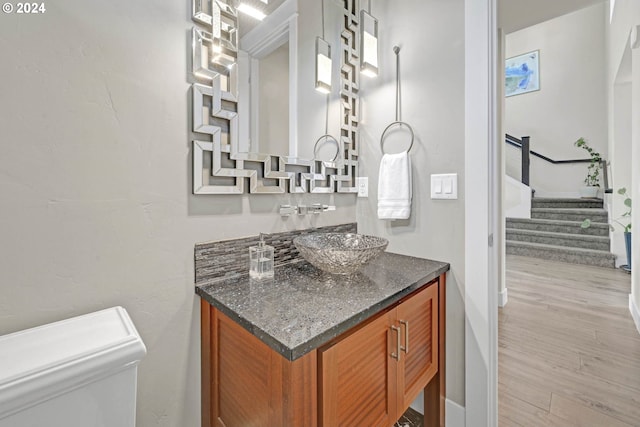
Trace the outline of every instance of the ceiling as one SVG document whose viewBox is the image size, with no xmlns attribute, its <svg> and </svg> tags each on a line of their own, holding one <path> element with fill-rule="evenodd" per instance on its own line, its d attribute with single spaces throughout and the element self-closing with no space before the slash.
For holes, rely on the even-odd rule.
<svg viewBox="0 0 640 427">
<path fill-rule="evenodd" d="M 504 29 L 507 34 L 584 8 L 596 4 L 605 2 L 607 0 L 498 0 L 498 26 Z M 267 6 L 260 0 L 243 0 L 264 11 L 267 15 L 279 7 L 286 0 L 269 0 Z M 240 38 L 254 27 L 260 22 L 240 12 L 239 17 Z"/>
<path fill-rule="evenodd" d="M 260 0 L 242 0 L 242 2 L 246 3 L 262 11 L 267 15 L 268 15 L 279 7 L 286 0 L 269 0 L 267 4 Z M 238 17 L 239 37 L 241 38 L 255 27 L 255 26 L 261 22 L 256 19 L 239 12 Z M 240 4 L 240 1 L 236 2 Z"/>
<path fill-rule="evenodd" d="M 498 26 L 504 29 L 505 33 L 509 33 L 543 22 L 589 6 L 603 2 L 606 0 L 498 0 Z"/>
</svg>

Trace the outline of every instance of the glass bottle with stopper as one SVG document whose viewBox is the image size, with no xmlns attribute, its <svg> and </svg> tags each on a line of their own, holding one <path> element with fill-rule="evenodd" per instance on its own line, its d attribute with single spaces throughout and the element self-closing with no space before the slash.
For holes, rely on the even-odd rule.
<svg viewBox="0 0 640 427">
<path fill-rule="evenodd" d="M 269 278 L 274 276 L 274 250 L 273 246 L 266 245 L 264 241 L 264 234 L 260 232 L 260 239 L 257 246 L 253 246 L 249 247 L 250 269 L 249 274 L 251 278 Z"/>
</svg>

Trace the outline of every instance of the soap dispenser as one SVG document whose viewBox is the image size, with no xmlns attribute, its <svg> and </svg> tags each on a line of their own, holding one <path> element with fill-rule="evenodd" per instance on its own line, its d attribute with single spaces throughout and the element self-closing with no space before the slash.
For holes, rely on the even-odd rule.
<svg viewBox="0 0 640 427">
<path fill-rule="evenodd" d="M 273 277 L 274 273 L 274 247 L 265 244 L 264 239 L 264 234 L 260 232 L 260 240 L 257 246 L 252 246 L 249 248 L 250 268 L 249 273 L 250 277 L 260 279 Z"/>
</svg>

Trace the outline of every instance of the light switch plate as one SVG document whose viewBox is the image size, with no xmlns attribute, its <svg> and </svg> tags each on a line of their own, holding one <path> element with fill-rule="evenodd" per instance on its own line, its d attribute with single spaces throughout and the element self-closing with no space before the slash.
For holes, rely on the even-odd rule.
<svg viewBox="0 0 640 427">
<path fill-rule="evenodd" d="M 363 198 L 367 198 L 368 196 L 368 177 L 356 177 L 356 185 L 358 189 L 358 197 Z"/>
<path fill-rule="evenodd" d="M 431 199 L 457 199 L 457 174 L 431 174 Z"/>
</svg>

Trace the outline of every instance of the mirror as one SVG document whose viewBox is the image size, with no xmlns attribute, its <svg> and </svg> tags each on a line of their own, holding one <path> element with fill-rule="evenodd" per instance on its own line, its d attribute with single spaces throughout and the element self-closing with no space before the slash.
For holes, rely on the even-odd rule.
<svg viewBox="0 0 640 427">
<path fill-rule="evenodd" d="M 244 31 L 240 25 L 240 42 L 238 54 L 239 106 L 239 152 L 268 153 L 275 156 L 289 156 L 297 150 L 297 132 L 296 121 L 290 118 L 297 113 L 297 81 L 295 74 L 297 59 L 297 2 L 293 0 L 286 0 L 262 21 L 248 27 L 249 31 Z"/>
<path fill-rule="evenodd" d="M 263 20 L 245 33 L 238 33 L 239 16 L 232 0 L 193 0 L 193 20 L 199 25 L 193 28 L 192 74 L 196 81 L 192 86 L 193 139 L 193 194 L 243 194 L 247 183 L 249 193 L 329 193 L 334 192 L 355 193 L 358 162 L 357 137 L 359 117 L 358 87 L 359 83 L 359 14 L 358 3 L 351 0 L 327 0 L 333 8 L 327 37 L 333 40 L 333 91 L 329 99 L 313 91 L 314 54 L 307 40 L 315 40 L 320 24 L 318 3 L 286 0 Z M 333 142 L 322 137 L 325 126 L 325 99 L 335 111 L 329 120 Z M 305 26 L 298 30 L 299 17 Z M 306 158 L 299 158 L 298 152 L 305 152 Z M 306 131 L 298 135 L 298 126 Z"/>
<path fill-rule="evenodd" d="M 289 95 L 289 43 L 287 42 L 266 56 L 257 60 L 253 60 L 258 69 L 255 71 L 251 66 L 251 101 L 249 151 L 267 153 L 279 156 L 288 156 L 290 152 L 289 143 L 291 137 L 289 133 L 289 105 L 291 101 Z"/>
</svg>

